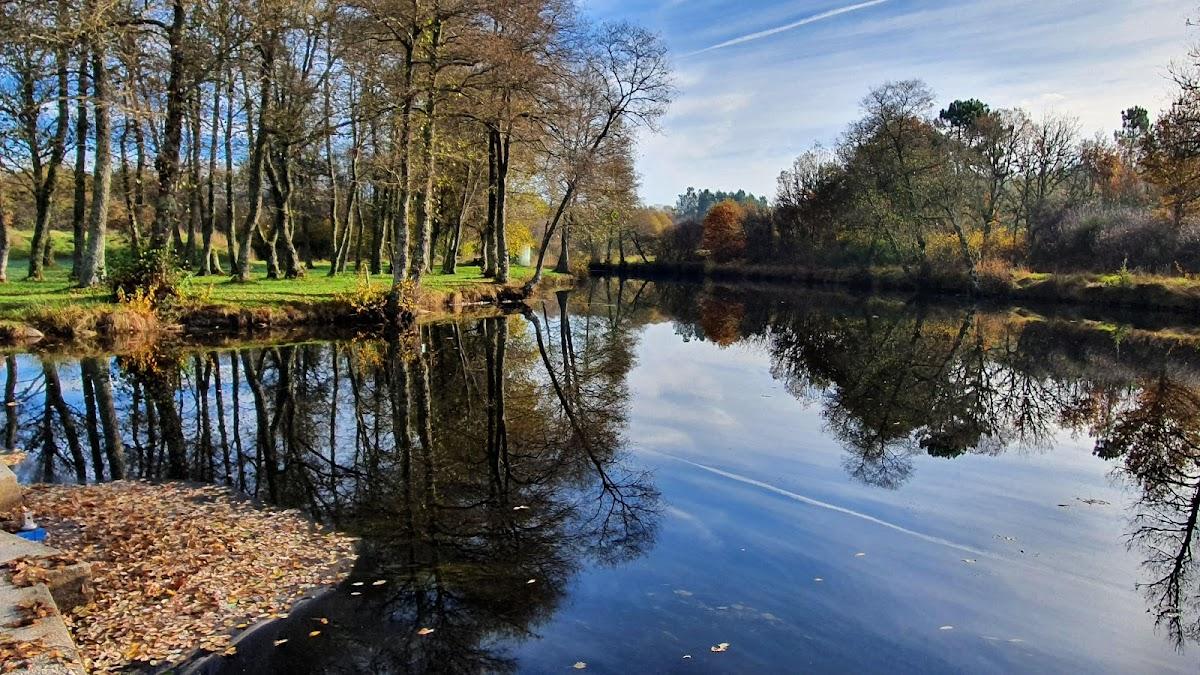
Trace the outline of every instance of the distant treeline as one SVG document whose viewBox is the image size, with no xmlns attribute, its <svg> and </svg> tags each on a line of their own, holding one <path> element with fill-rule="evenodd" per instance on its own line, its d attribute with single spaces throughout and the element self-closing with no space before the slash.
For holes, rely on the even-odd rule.
<svg viewBox="0 0 1200 675">
<path fill-rule="evenodd" d="M 757 197 L 753 194 L 740 189 L 735 192 L 728 192 L 720 190 L 712 191 L 707 188 L 699 191 L 692 187 L 688 187 L 686 191 L 678 196 L 675 208 L 675 216 L 679 219 L 701 219 L 717 204 L 723 201 L 732 201 L 742 205 L 767 207 L 767 197 Z"/>
</svg>

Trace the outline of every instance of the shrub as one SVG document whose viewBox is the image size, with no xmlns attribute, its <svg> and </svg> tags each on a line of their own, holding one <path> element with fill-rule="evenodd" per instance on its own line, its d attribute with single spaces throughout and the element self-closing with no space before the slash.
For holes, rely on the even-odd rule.
<svg viewBox="0 0 1200 675">
<path fill-rule="evenodd" d="M 1061 271 L 1111 271 L 1123 268 L 1152 272 L 1172 273 L 1179 270 L 1194 271 L 1200 269 L 1200 229 L 1196 223 L 1186 222 L 1180 227 L 1143 209 L 1117 206 L 1085 206 L 1064 211 L 1045 224 L 1030 246 L 1030 260 L 1036 267 Z"/>
<path fill-rule="evenodd" d="M 390 284 L 374 284 L 365 270 L 359 274 L 355 287 L 345 292 L 335 295 L 335 299 L 349 306 L 358 317 L 378 321 L 386 320 L 389 316 L 389 303 L 392 289 Z M 412 315 L 416 307 L 416 286 L 409 280 L 402 285 L 397 311 L 402 315 Z"/>
<path fill-rule="evenodd" d="M 1013 289 L 1012 276 L 1012 268 L 1006 260 L 998 258 L 987 258 L 976 265 L 976 272 L 981 291 L 989 295 L 1006 295 Z"/>
<path fill-rule="evenodd" d="M 133 253 L 115 254 L 110 265 L 109 283 L 118 302 L 127 303 L 147 303 L 154 311 L 169 306 L 181 297 L 180 286 L 183 278 L 175 257 L 164 249 Z"/>
</svg>

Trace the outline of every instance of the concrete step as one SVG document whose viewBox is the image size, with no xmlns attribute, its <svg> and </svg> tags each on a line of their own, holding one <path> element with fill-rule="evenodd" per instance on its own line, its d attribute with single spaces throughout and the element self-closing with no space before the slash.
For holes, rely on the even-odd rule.
<svg viewBox="0 0 1200 675">
<path fill-rule="evenodd" d="M 48 588 L 42 584 L 18 588 L 0 580 L 0 627 L 0 634 L 18 642 L 39 642 L 47 650 L 57 650 L 62 656 L 55 659 L 48 655 L 36 657 L 23 667 L 9 672 L 44 675 L 81 674 L 87 673 L 74 643 L 60 615 Z M 28 614 L 21 608 L 35 606 L 35 604 L 49 608 L 50 615 L 38 619 L 30 625 L 18 627 L 9 627 L 26 619 Z"/>
</svg>

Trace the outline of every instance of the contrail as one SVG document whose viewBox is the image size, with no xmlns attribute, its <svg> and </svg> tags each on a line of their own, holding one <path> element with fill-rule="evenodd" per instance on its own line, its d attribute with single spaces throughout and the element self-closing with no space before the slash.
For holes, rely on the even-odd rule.
<svg viewBox="0 0 1200 675">
<path fill-rule="evenodd" d="M 931 543 L 981 557 L 995 557 L 991 553 L 939 537 L 916 531 L 857 511 L 795 493 L 764 482 L 695 462 L 671 454 L 649 450 L 648 451 L 726 478 L 762 489 L 808 505 L 836 512 L 863 520 L 916 538 Z"/>
<path fill-rule="evenodd" d="M 807 17 L 791 23 L 738 37 L 685 55 L 690 56 L 724 48 L 760 39 L 844 14 L 857 11 L 885 3 L 890 0 L 869 0 L 863 2 L 831 10 Z"/>
<path fill-rule="evenodd" d="M 1111 583 L 1067 569 L 1063 569 L 1043 560 L 1034 561 L 1024 558 L 1015 558 L 1001 553 L 991 552 L 905 527 L 861 512 L 786 490 L 768 483 L 682 458 L 668 453 L 642 447 L 640 451 L 661 456 L 731 480 L 755 487 L 804 504 L 857 518 L 929 543 L 972 555 L 980 559 L 987 559 L 1043 572 L 1048 568 L 1057 574 L 1071 577 L 1081 582 L 1111 590 Z"/>
</svg>

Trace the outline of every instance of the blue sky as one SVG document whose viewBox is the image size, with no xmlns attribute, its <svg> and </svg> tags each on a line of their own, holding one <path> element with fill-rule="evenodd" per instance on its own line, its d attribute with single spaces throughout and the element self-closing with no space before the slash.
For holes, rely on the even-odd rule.
<svg viewBox="0 0 1200 675">
<path fill-rule="evenodd" d="M 817 142 L 830 145 L 857 114 L 858 102 L 869 88 L 888 80 L 922 78 L 933 87 L 942 106 L 955 98 L 979 98 L 995 107 L 1024 107 L 1036 116 L 1051 110 L 1078 118 L 1085 135 L 1109 131 L 1119 124 L 1119 110 L 1138 103 L 1156 112 L 1170 99 L 1169 67 L 1186 59 L 1189 45 L 1200 39 L 1200 29 L 1187 27 L 1187 19 L 1200 13 L 1195 0 L 579 0 L 587 14 L 604 19 L 628 18 L 662 34 L 671 48 L 679 93 L 658 134 L 642 134 L 638 153 L 643 197 L 650 204 L 668 204 L 687 186 L 748 190 L 773 196 L 776 175 L 798 154 Z"/>
</svg>

